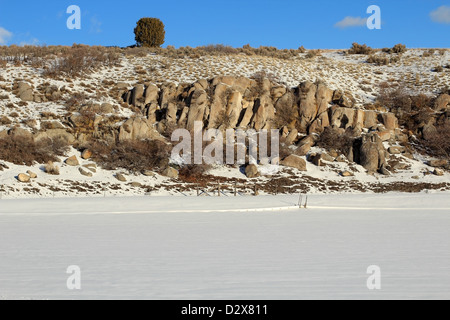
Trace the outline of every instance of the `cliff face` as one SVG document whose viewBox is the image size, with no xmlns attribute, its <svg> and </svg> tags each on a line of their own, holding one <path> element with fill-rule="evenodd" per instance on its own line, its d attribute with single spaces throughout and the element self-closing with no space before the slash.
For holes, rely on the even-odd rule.
<svg viewBox="0 0 450 320">
<path fill-rule="evenodd" d="M 168 84 L 159 86 L 151 85 L 138 85 L 131 90 L 120 90 L 118 94 L 126 103 L 140 109 L 145 120 L 150 126 L 155 124 L 159 131 L 170 125 L 191 130 L 195 121 L 202 121 L 205 128 L 216 128 L 223 129 L 232 128 L 253 129 L 257 130 L 274 128 L 279 129 L 287 128 L 288 132 L 294 129 L 300 134 L 321 133 L 327 126 L 345 130 L 351 128 L 361 133 L 363 129 L 377 130 L 394 134 L 398 124 L 397 120 L 392 113 L 382 113 L 354 108 L 356 102 L 350 93 L 331 89 L 321 83 L 304 82 L 293 88 L 288 88 L 276 84 L 266 79 L 252 79 L 241 77 L 222 76 L 208 81 L 201 80 L 189 85 L 180 85 Z M 384 139 L 390 135 L 386 133 Z"/>
</svg>

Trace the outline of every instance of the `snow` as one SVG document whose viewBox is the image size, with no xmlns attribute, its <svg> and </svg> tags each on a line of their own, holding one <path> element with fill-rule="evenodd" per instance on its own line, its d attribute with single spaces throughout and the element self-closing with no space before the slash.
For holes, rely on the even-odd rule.
<svg viewBox="0 0 450 320">
<path fill-rule="evenodd" d="M 221 197 L 133 197 L 0 200 L 0 299 L 280 299 L 450 299 L 450 198 L 447 192 L 411 194 L 309 195 L 307 209 L 295 209 L 299 196 Z M 367 267 L 377 265 L 381 270 L 381 290 L 369 290 L 366 285 Z M 77 264 L 81 270 L 81 290 L 68 290 L 66 268 Z"/>
</svg>

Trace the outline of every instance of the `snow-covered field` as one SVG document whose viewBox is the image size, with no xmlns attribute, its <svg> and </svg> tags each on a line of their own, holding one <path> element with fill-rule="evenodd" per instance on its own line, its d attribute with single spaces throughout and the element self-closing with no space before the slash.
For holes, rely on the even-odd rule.
<svg viewBox="0 0 450 320">
<path fill-rule="evenodd" d="M 450 193 L 404 194 L 314 195 L 308 197 L 308 209 L 293 208 L 298 204 L 298 196 L 225 197 L 133 197 L 0 200 L 0 299 L 132 299 L 308 299 L 312 298 L 349 299 L 450 299 Z M 367 268 L 373 265 L 379 266 L 381 273 L 381 290 L 367 289 Z M 69 290 L 65 283 L 71 275 L 65 272 L 72 265 L 79 266 L 81 271 L 81 290 Z"/>
</svg>

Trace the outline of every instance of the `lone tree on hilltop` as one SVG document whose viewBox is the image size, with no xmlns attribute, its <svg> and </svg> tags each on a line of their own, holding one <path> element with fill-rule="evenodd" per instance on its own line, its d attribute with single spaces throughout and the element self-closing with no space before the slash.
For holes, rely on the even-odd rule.
<svg viewBox="0 0 450 320">
<path fill-rule="evenodd" d="M 137 23 L 135 30 L 134 28 L 135 38 L 136 42 L 138 46 L 151 47 L 160 47 L 164 43 L 165 37 L 165 27 L 163 23 L 160 19 L 154 18 L 141 18 Z"/>
</svg>

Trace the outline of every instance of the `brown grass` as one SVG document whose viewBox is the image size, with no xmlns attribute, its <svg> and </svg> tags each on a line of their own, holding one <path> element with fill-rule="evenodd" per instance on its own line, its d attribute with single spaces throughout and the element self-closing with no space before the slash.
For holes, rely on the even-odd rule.
<svg viewBox="0 0 450 320">
<path fill-rule="evenodd" d="M 52 161 L 49 161 L 44 167 L 44 172 L 51 175 L 59 175 L 60 173 L 59 167 L 55 165 Z"/>
<path fill-rule="evenodd" d="M 373 49 L 365 44 L 361 45 L 355 42 L 356 43 L 353 43 L 351 48 L 347 51 L 349 55 L 350 54 L 358 54 L 367 55 L 373 53 Z"/>
<path fill-rule="evenodd" d="M 147 170 L 160 171 L 167 167 L 170 154 L 170 147 L 164 143 L 156 140 L 143 140 L 141 141 L 131 141 L 121 142 L 113 144 L 109 144 L 105 142 L 96 141 L 85 147 L 93 151 L 93 158 L 97 163 L 99 165 L 105 169 L 112 170 L 119 168 L 127 169 L 131 172 L 140 172 Z"/>
<path fill-rule="evenodd" d="M 31 138 L 23 136 L 7 136 L 7 137 L 0 139 L 0 159 L 19 165 L 31 165 L 34 163 L 46 163 L 49 161 L 58 161 L 57 156 L 63 156 L 67 149 L 67 144 L 62 140 L 43 140 L 36 142 Z"/>
</svg>

